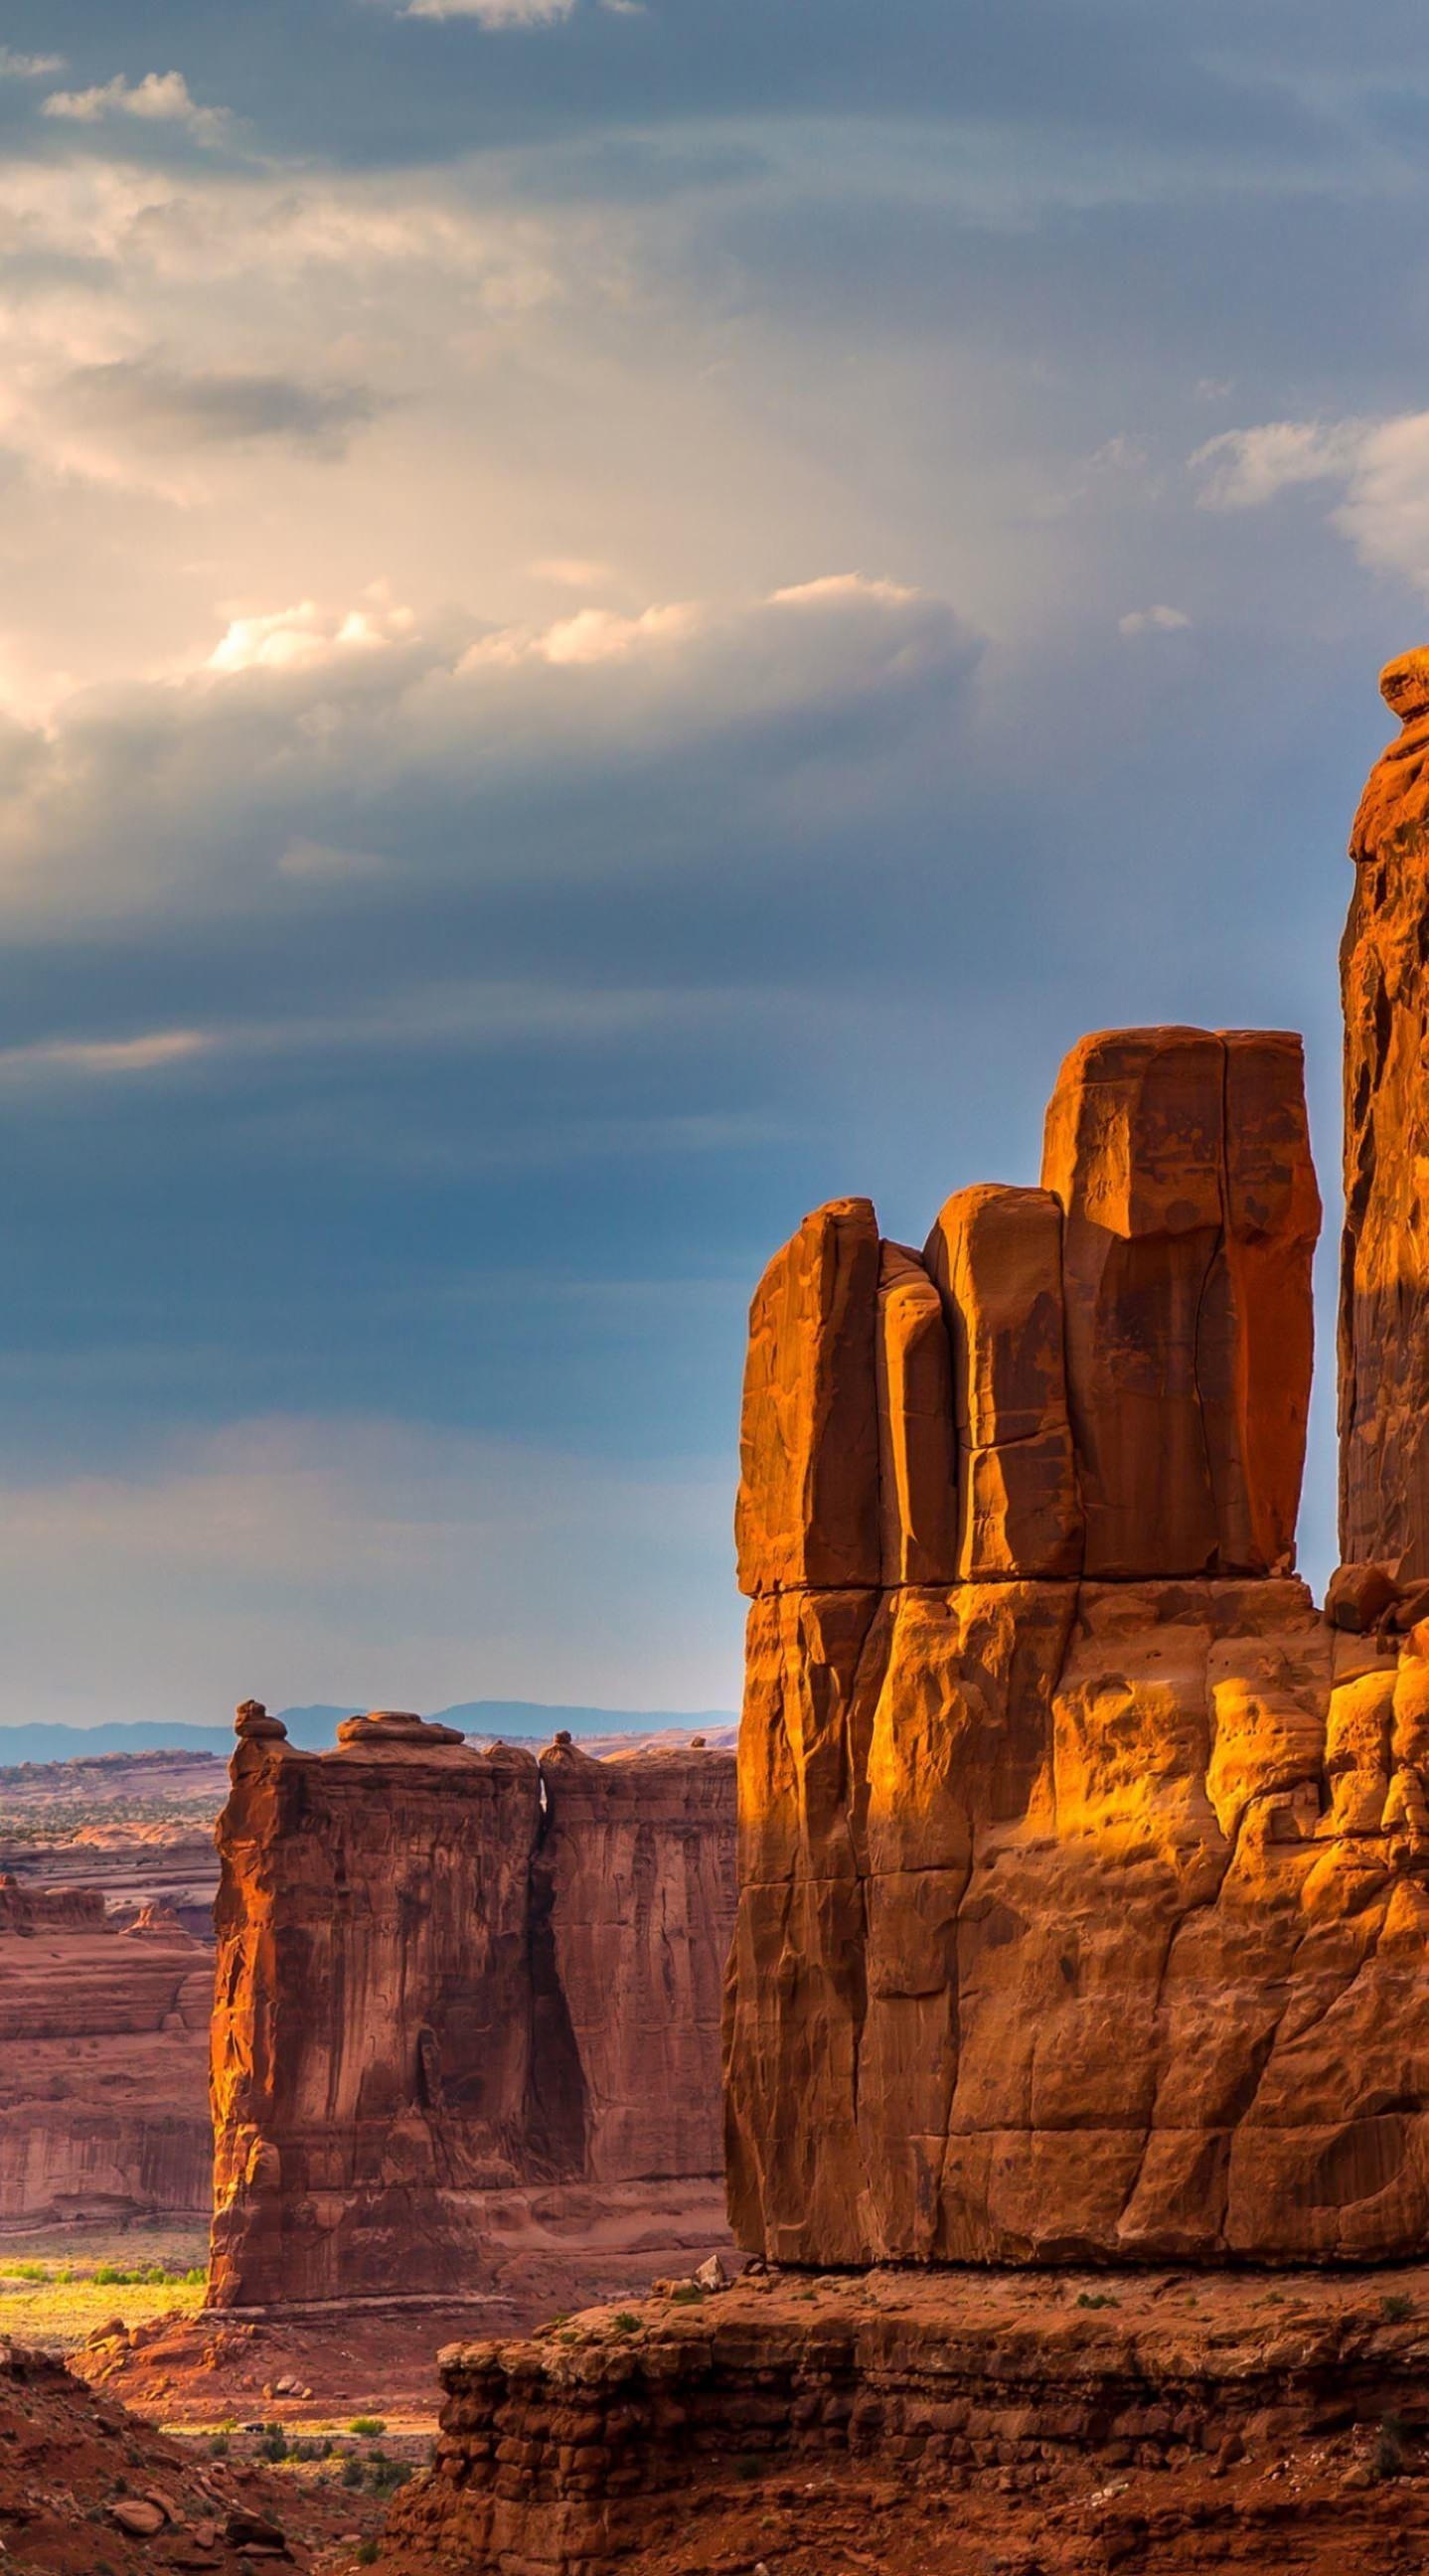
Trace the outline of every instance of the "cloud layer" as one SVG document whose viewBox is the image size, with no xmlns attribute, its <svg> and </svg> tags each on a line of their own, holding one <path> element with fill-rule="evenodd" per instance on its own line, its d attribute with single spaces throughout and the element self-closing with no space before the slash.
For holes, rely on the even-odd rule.
<svg viewBox="0 0 1429 2576">
<path fill-rule="evenodd" d="M 0 1154 L 8 1249 L 0 1392 L 15 1558 L 14 1713 L 211 1715 L 250 1688 L 283 1700 L 377 1690 L 415 1706 L 480 1692 L 709 1706 L 730 1700 L 739 1652 L 725 1531 L 745 1300 L 766 1253 L 821 1196 L 873 1187 L 889 1230 L 917 1241 L 946 1191 L 975 1177 L 1035 1178 L 1041 1108 L 1061 1050 L 1086 1026 L 1165 1017 L 1306 1026 L 1326 1194 L 1336 1156 L 1334 952 L 1348 812 L 1383 727 L 1373 669 L 1416 635 L 1429 574 L 1429 443 L 1415 331 L 1429 43 L 1407 0 L 1351 31 L 1339 7 L 1201 10 L 825 0 L 817 19 L 758 1 L 254 1 L 240 13 L 67 0 L 59 60 L 53 0 L 13 0 L 0 67 Z M 1332 1555 L 1323 1388 L 1309 1553 Z"/>
</svg>

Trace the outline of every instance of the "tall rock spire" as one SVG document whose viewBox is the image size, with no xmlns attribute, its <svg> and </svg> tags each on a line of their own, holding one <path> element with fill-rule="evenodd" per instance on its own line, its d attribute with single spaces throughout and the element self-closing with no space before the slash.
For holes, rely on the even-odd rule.
<svg viewBox="0 0 1429 2576">
<path fill-rule="evenodd" d="M 1345 1208 L 1340 1295 L 1340 1544 L 1345 1561 L 1386 1563 L 1404 1582 L 1429 1578 L 1429 649 L 1417 649 L 1386 666 L 1380 689 L 1404 728 L 1371 771 L 1349 842 L 1357 874 L 1340 958 L 1345 1034 Z"/>
</svg>

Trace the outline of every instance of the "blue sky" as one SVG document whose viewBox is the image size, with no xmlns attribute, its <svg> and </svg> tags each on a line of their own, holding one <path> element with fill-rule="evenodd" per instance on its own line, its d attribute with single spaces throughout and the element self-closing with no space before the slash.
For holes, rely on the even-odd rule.
<svg viewBox="0 0 1429 2576">
<path fill-rule="evenodd" d="M 1363 772 L 1388 731 L 1376 668 L 1425 632 L 1429 570 L 1429 34 L 1406 0 L 1360 22 L 1334 0 L 1002 0 L 424 0 L 9 0 L 0 68 L 0 1430 L 9 1718 L 211 1718 L 242 1695 L 432 1706 L 481 1695 L 695 1708 L 734 1703 L 741 1632 L 728 1532 L 744 1306 L 766 1254 L 821 1197 L 870 1190 L 889 1233 L 920 1242 L 944 1194 L 972 1178 L 1035 1178 L 1042 1110 L 1061 1052 L 1086 1027 L 1164 1018 L 1304 1028 L 1326 1203 L 1337 1200 L 1336 944 L 1350 885 L 1343 843 Z M 1333 1561 L 1329 1330 L 1301 1552 L 1318 1575 Z"/>
</svg>

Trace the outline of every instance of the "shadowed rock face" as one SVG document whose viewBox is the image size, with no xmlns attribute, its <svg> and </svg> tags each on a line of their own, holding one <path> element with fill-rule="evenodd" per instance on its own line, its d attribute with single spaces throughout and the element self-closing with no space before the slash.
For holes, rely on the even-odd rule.
<svg viewBox="0 0 1429 2576">
<path fill-rule="evenodd" d="M 708 2207 L 719 2168 L 719 1994 L 733 1908 L 734 1762 L 721 1752 L 649 1753 L 602 1764 L 560 1743 L 541 1758 L 503 1747 L 477 1754 L 450 1730 L 386 1713 L 345 1723 L 335 1752 L 304 1754 L 252 1703 L 241 1711 L 230 1798 L 220 1822 L 219 1954 L 212 2071 L 216 2149 L 211 2301 L 226 2305 L 479 2291 L 522 2236 L 539 2253 L 648 2245 L 647 2263 L 715 2233 Z"/>
<path fill-rule="evenodd" d="M 1346 1561 L 1387 1563 L 1405 1582 L 1429 1579 L 1429 1092 L 1425 1072 L 1429 1035 L 1429 652 L 1417 651 L 1387 666 L 1380 688 L 1404 727 L 1370 775 L 1350 839 L 1356 882 L 1340 956 L 1345 1034 L 1345 1201 L 1340 1304 L 1341 1552 Z"/>
<path fill-rule="evenodd" d="M 1279 1033 L 1108 1033 L 1072 1051 L 1049 1110 L 1043 1192 L 964 1191 L 943 1210 L 927 1253 L 950 1327 L 960 1580 L 805 1585 L 746 1563 L 752 1602 L 740 1753 L 741 1895 L 726 2018 L 731 2213 L 740 2242 L 785 2262 L 1365 2259 L 1417 2248 L 1429 2226 L 1429 1806 L 1429 1621 L 1385 1643 L 1328 1625 L 1291 1572 L 1310 1368 L 1310 1263 L 1319 1210 L 1306 1137 L 1298 1041 Z M 818 1381 L 816 1358 L 765 1352 L 766 1381 Z M 825 1329 L 809 1302 L 784 1309 L 788 1331 Z M 803 1489 L 815 1496 L 831 1479 L 811 1460 Z"/>
</svg>

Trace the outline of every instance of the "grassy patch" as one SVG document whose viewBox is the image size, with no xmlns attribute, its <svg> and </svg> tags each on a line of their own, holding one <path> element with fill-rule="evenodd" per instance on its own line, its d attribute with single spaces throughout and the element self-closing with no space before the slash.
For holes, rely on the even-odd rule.
<svg viewBox="0 0 1429 2576">
<path fill-rule="evenodd" d="M 118 2317 L 131 2327 L 170 2312 L 193 2314 L 202 2306 L 205 2278 L 203 2233 L 168 2229 L 105 2239 L 97 2233 L 37 2240 L 27 2239 L 11 2251 L 0 2243 L 0 2333 L 62 2352 L 73 2350 L 98 2328 Z"/>
</svg>

